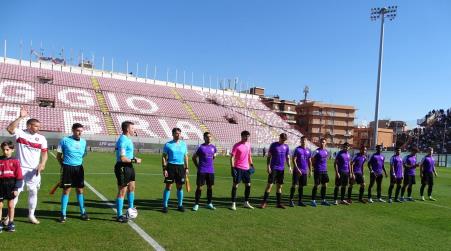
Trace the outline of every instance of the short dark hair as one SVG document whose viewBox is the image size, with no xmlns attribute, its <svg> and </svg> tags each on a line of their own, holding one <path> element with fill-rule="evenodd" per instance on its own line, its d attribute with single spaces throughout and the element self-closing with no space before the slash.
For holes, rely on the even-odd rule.
<svg viewBox="0 0 451 251">
<path fill-rule="evenodd" d="M 286 133 L 282 133 L 278 136 L 281 138 L 286 140 L 288 137 Z"/>
<path fill-rule="evenodd" d="M 203 136 L 206 137 L 204 136 L 210 135 L 210 132 L 206 131 L 208 132 L 204 132 Z"/>
<path fill-rule="evenodd" d="M 344 144 L 343 142 L 343 147 L 346 147 L 351 145 L 347 142 L 345 142 Z"/>
<path fill-rule="evenodd" d="M 80 123 L 74 123 L 72 126 L 72 130 L 75 130 L 79 128 L 83 128 L 84 126 Z"/>
<path fill-rule="evenodd" d="M 126 132 L 128 129 L 130 125 L 134 125 L 134 123 L 130 121 L 126 121 L 122 122 L 121 126 L 122 132 Z"/>
<path fill-rule="evenodd" d="M 382 145 L 376 145 L 376 150 L 378 148 L 382 149 Z"/>
<path fill-rule="evenodd" d="M 362 144 L 360 147 L 360 149 L 362 149 L 366 148 L 366 146 Z"/>
<path fill-rule="evenodd" d="M 306 139 L 306 136 L 303 136 L 300 138 L 301 140 Z"/>
<path fill-rule="evenodd" d="M 39 123 L 41 122 L 37 119 L 33 118 L 29 119 L 28 119 L 26 123 L 27 126 L 32 124 L 35 123 Z"/>
<path fill-rule="evenodd" d="M 399 147 L 395 147 L 395 151 L 401 150 L 401 148 Z"/>
<path fill-rule="evenodd" d="M 172 134 L 175 134 L 177 132 L 181 132 L 181 129 L 177 127 L 176 127 L 172 129 Z"/>
<path fill-rule="evenodd" d="M 1 147 L 2 151 L 7 145 L 9 147 L 7 148 L 14 149 L 14 145 L 12 141 L 5 141 L 1 143 Z"/>
<path fill-rule="evenodd" d="M 414 146 L 411 148 L 411 152 L 419 152 L 419 151 L 418 147 Z"/>
<path fill-rule="evenodd" d="M 243 137 L 244 136 L 250 136 L 250 132 L 246 130 L 245 130 L 241 132 L 241 136 Z"/>
<path fill-rule="evenodd" d="M 327 142 L 328 141 L 324 138 L 320 138 L 319 142 L 320 140 L 320 142 L 324 140 L 325 141 Z"/>
</svg>

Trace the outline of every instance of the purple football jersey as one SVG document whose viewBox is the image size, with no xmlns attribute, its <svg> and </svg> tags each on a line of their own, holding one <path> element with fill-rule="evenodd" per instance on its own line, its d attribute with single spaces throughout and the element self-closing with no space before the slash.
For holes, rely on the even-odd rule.
<svg viewBox="0 0 451 251">
<path fill-rule="evenodd" d="M 311 156 L 311 153 L 309 149 L 303 148 L 300 146 L 299 146 L 295 149 L 294 154 L 293 158 L 294 157 L 296 157 L 296 162 L 297 166 L 301 171 L 304 174 L 308 172 L 308 168 L 309 160 Z"/>
<path fill-rule="evenodd" d="M 378 175 L 381 175 L 383 172 L 385 157 L 381 154 L 374 153 L 371 157 L 369 161 L 369 163 L 373 172 Z"/>
<path fill-rule="evenodd" d="M 314 160 L 314 171 L 317 172 L 327 172 L 327 162 L 329 155 L 328 151 L 325 149 L 317 148 L 319 149 L 315 150 L 313 158 Z"/>
<path fill-rule="evenodd" d="M 396 178 L 403 178 L 403 161 L 401 156 L 399 155 L 393 155 L 390 160 L 390 164 L 393 166 L 393 172 L 391 175 L 394 173 L 396 176 Z"/>
<path fill-rule="evenodd" d="M 347 173 L 349 173 L 350 169 L 350 158 L 351 160 L 350 154 L 346 151 L 342 150 L 338 152 L 336 159 L 337 164 L 339 173 L 340 172 Z"/>
<path fill-rule="evenodd" d="M 363 172 L 364 163 L 366 162 L 367 158 L 368 157 L 364 154 L 359 153 L 355 155 L 352 161 L 354 166 L 354 173 L 362 174 Z"/>
<path fill-rule="evenodd" d="M 217 151 L 216 147 L 212 144 L 208 144 L 208 145 L 204 143 L 199 146 L 196 152 L 196 154 L 199 158 L 199 167 L 198 172 L 201 173 L 214 173 L 214 166 L 213 164 L 214 156 Z"/>
<path fill-rule="evenodd" d="M 415 166 L 417 162 L 416 157 L 415 155 L 408 154 L 404 159 L 404 164 L 406 165 L 413 166 L 410 168 L 406 167 L 406 172 L 405 170 L 406 175 L 415 176 L 416 172 L 416 168 Z"/>
<path fill-rule="evenodd" d="M 435 161 L 433 157 L 431 156 L 425 156 L 422 161 L 423 168 L 423 172 L 428 173 L 433 173 L 435 169 Z"/>
<path fill-rule="evenodd" d="M 281 144 L 278 142 L 274 142 L 270 145 L 269 150 L 269 152 L 271 156 L 271 160 L 270 165 L 271 169 L 276 170 L 283 171 L 285 167 L 285 162 L 288 155 L 289 157 L 289 148 L 287 144 Z"/>
</svg>

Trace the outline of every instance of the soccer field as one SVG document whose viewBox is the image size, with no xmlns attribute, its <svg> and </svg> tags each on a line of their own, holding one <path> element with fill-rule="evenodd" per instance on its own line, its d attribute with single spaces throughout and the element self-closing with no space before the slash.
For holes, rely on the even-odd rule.
<svg viewBox="0 0 451 251">
<path fill-rule="evenodd" d="M 214 211 L 203 208 L 207 190 L 203 191 L 200 210 L 194 213 L 190 210 L 193 205 L 194 197 L 195 169 L 191 163 L 191 175 L 192 191 L 185 194 L 185 206 L 188 210 L 184 213 L 176 211 L 176 195 L 174 187 L 171 194 L 170 209 L 168 214 L 160 213 L 163 185 L 159 155 L 141 155 L 144 164 L 135 166 L 137 175 L 136 206 L 140 214 L 135 222 L 148 234 L 167 250 L 222 249 L 271 249 L 286 250 L 353 249 L 361 250 L 376 249 L 405 250 L 410 249 L 451 250 L 451 169 L 438 168 L 439 177 L 435 180 L 434 195 L 436 202 L 408 202 L 400 204 L 377 203 L 369 204 L 354 203 L 350 206 L 310 207 L 303 208 L 299 207 L 280 209 L 275 208 L 275 189 L 272 191 L 268 208 L 251 210 L 240 207 L 245 186 L 240 185 L 238 192 L 238 211 L 229 211 L 231 181 L 228 157 L 220 157 L 216 158 L 216 184 L 214 190 L 214 204 L 218 209 Z M 18 204 L 15 233 L 2 232 L 0 236 L 2 250 L 125 250 L 142 250 L 153 249 L 129 225 L 115 222 L 113 209 L 86 187 L 86 209 L 92 221 L 86 222 L 79 219 L 79 212 L 74 190 L 71 194 L 67 222 L 63 224 L 57 222 L 59 215 L 61 189 L 53 196 L 48 195 L 49 189 L 59 180 L 59 167 L 55 159 L 50 154 L 48 164 L 43 176 L 36 215 L 41 222 L 40 226 L 27 223 L 26 199 L 28 194 L 23 193 Z M 112 171 L 115 160 L 113 153 L 89 153 L 85 160 L 86 181 L 113 203 L 116 195 L 116 181 Z M 265 160 L 261 158 L 254 158 L 257 171 L 253 176 L 251 201 L 254 206 L 259 205 L 266 183 Z M 286 174 L 284 192 L 286 205 L 292 176 Z M 333 190 L 332 162 L 329 162 L 329 174 L 332 179 L 327 191 L 330 201 Z M 419 198 L 419 176 L 414 187 L 414 198 Z M 312 178 L 305 190 L 308 200 L 311 193 Z M 383 194 L 386 195 L 388 188 L 388 179 L 384 179 Z M 358 193 L 358 188 L 354 186 L 354 194 Z"/>
</svg>

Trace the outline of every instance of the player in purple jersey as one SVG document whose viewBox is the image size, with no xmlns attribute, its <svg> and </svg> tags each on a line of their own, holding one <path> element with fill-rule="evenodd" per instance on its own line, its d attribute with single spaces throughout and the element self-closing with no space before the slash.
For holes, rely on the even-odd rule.
<svg viewBox="0 0 451 251">
<path fill-rule="evenodd" d="M 214 161 L 217 151 L 215 145 L 211 144 L 211 135 L 208 131 L 203 134 L 204 144 L 199 145 L 192 157 L 192 160 L 197 169 L 197 178 L 196 182 L 197 188 L 195 194 L 195 204 L 192 210 L 197 211 L 199 207 L 199 201 L 201 196 L 202 188 L 206 183 L 207 187 L 207 203 L 206 208 L 214 210 L 215 208 L 212 203 L 212 190 L 214 183 Z"/>
<path fill-rule="evenodd" d="M 349 180 L 350 167 L 351 157 L 348 151 L 349 149 L 349 143 L 345 142 L 342 147 L 342 150 L 337 153 L 334 164 L 335 174 L 335 178 L 334 201 L 333 205 L 338 205 L 338 193 L 341 189 L 341 199 L 340 203 L 346 205 L 350 205 L 345 199 L 346 188 L 348 184 Z"/>
<path fill-rule="evenodd" d="M 424 193 L 425 186 L 428 185 L 428 194 L 429 200 L 434 201 L 436 200 L 432 197 L 432 191 L 434 180 L 434 174 L 437 178 L 437 172 L 435 166 L 435 161 L 432 155 L 433 153 L 433 148 L 429 146 L 427 154 L 423 159 L 421 162 L 420 167 L 421 185 L 420 192 L 421 200 L 423 201 L 425 200 L 423 195 Z"/>
<path fill-rule="evenodd" d="M 397 202 L 401 202 L 398 197 L 400 192 L 402 182 L 403 178 L 403 161 L 401 155 L 400 156 L 401 151 L 400 147 L 396 147 L 395 150 L 395 154 L 391 157 L 390 162 L 390 184 L 388 192 L 389 199 L 389 203 L 392 203 L 392 195 L 393 189 L 396 183 L 395 200 Z"/>
<path fill-rule="evenodd" d="M 366 203 L 366 202 L 363 198 L 364 191 L 365 187 L 364 176 L 363 169 L 364 171 L 364 165 L 367 160 L 366 152 L 367 148 L 363 145 L 362 145 L 359 152 L 354 157 L 352 161 L 351 166 L 350 184 L 348 188 L 348 202 L 352 204 L 352 202 L 351 198 L 353 185 L 356 183 L 356 184 L 360 185 L 359 192 L 359 201 L 362 203 Z"/>
<path fill-rule="evenodd" d="M 288 164 L 289 170 L 292 174 L 292 169 L 290 164 L 289 153 L 289 147 L 285 143 L 287 139 L 287 133 L 281 133 L 278 142 L 273 142 L 270 146 L 268 151 L 267 164 L 268 181 L 262 202 L 260 206 L 263 210 L 267 205 L 267 200 L 273 184 L 277 184 L 277 190 L 276 194 L 277 202 L 277 208 L 285 209 L 285 206 L 281 203 L 282 191 L 282 186 L 284 182 L 284 174 L 285 164 Z"/>
<path fill-rule="evenodd" d="M 408 201 L 415 201 L 412 196 L 412 186 L 417 183 L 415 179 L 416 169 L 419 165 L 417 162 L 416 157 L 417 152 L 418 154 L 418 149 L 417 147 L 413 147 L 410 154 L 406 156 L 405 157 L 403 161 L 404 165 L 404 178 L 403 185 L 401 189 L 401 201 L 407 200 Z M 404 196 L 406 189 L 407 188 L 408 197 L 405 200 Z"/>
<path fill-rule="evenodd" d="M 368 162 L 368 167 L 370 171 L 370 182 L 368 190 L 368 201 L 369 203 L 373 203 L 371 191 L 374 184 L 375 182 L 377 185 L 377 198 L 379 202 L 384 202 L 386 201 L 382 199 L 381 194 L 383 175 L 384 172 L 386 178 L 388 176 L 385 167 L 384 163 L 385 159 L 381 152 L 382 146 L 377 144 L 376 149 L 376 153 L 373 154 Z"/>
<path fill-rule="evenodd" d="M 329 181 L 327 170 L 327 161 L 329 158 L 329 153 L 326 148 L 326 139 L 322 138 L 320 141 L 320 146 L 314 153 L 312 160 L 314 175 L 314 185 L 312 191 L 312 197 L 311 206 L 316 208 L 316 195 L 318 186 L 321 184 L 321 197 L 322 201 L 321 204 L 325 206 L 330 206 L 329 202 L 326 201 L 326 194 L 327 184 Z"/>
<path fill-rule="evenodd" d="M 306 144 L 307 140 L 305 136 L 302 136 L 300 141 L 301 145 L 296 148 L 293 153 L 293 164 L 294 168 L 292 178 L 292 186 L 290 190 L 290 207 L 294 207 L 294 203 L 293 200 L 296 187 L 298 187 L 298 206 L 306 206 L 303 200 L 303 189 L 307 184 L 307 176 L 311 176 L 312 169 L 311 154 L 310 149 L 306 148 Z"/>
</svg>

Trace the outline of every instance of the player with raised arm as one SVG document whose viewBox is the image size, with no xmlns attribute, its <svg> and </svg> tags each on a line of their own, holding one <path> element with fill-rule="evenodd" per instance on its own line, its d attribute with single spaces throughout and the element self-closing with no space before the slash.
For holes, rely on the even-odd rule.
<svg viewBox="0 0 451 251">
<path fill-rule="evenodd" d="M 321 183 L 321 201 L 322 199 L 321 205 L 330 206 L 330 203 L 326 199 L 326 195 L 327 183 L 329 182 L 329 178 L 327 170 L 327 161 L 329 157 L 329 153 L 326 148 L 326 139 L 322 138 L 320 141 L 320 148 L 316 149 L 313 155 L 312 160 L 314 176 L 314 185 L 312 191 L 312 196 L 311 207 L 317 207 L 316 200 L 317 188 Z"/>
<path fill-rule="evenodd" d="M 298 206 L 306 207 L 306 205 L 303 201 L 304 188 L 307 184 L 307 177 L 310 177 L 312 172 L 312 167 L 311 154 L 310 149 L 306 148 L 306 144 L 307 140 L 305 136 L 302 136 L 300 141 L 301 145 L 296 148 L 293 153 L 293 164 L 294 168 L 292 176 L 292 186 L 290 190 L 290 199 L 289 206 L 294 208 L 294 204 L 293 199 L 296 188 L 298 188 Z"/>
<path fill-rule="evenodd" d="M 214 161 L 217 151 L 215 145 L 211 143 L 211 135 L 209 132 L 205 132 L 203 136 L 204 140 L 203 144 L 199 145 L 192 157 L 192 160 L 197 169 L 197 178 L 196 182 L 197 188 L 195 194 L 195 204 L 192 210 L 197 211 L 199 207 L 199 201 L 201 196 L 202 188 L 206 183 L 207 187 L 207 203 L 206 208 L 214 210 L 215 208 L 212 203 L 213 190 L 214 182 Z"/>
<path fill-rule="evenodd" d="M 255 209 L 249 202 L 249 198 L 251 190 L 251 176 L 250 169 L 253 168 L 253 162 L 251 154 L 251 146 L 248 141 L 250 137 L 250 133 L 247 131 L 241 131 L 241 141 L 235 144 L 232 149 L 230 160 L 231 171 L 233 180 L 231 195 L 232 203 L 231 210 L 236 210 L 236 192 L 238 185 L 242 182 L 245 184 L 244 207 L 250 209 Z"/>
<path fill-rule="evenodd" d="M 286 133 L 281 133 L 279 136 L 279 141 L 273 142 L 270 146 L 268 151 L 267 162 L 267 166 L 268 180 L 267 185 L 265 189 L 264 196 L 260 206 L 263 210 L 267 205 L 267 200 L 269 196 L 273 184 L 277 184 L 277 190 L 276 195 L 277 205 L 276 203 L 277 208 L 285 209 L 285 206 L 281 203 L 282 197 L 282 188 L 284 181 L 284 177 L 285 163 L 287 163 L 289 168 L 290 173 L 292 173 L 292 169 L 290 164 L 289 147 L 285 143 L 288 137 Z"/>
<path fill-rule="evenodd" d="M 403 169 L 403 161 L 401 155 L 401 151 L 400 147 L 396 147 L 395 150 L 395 154 L 391 157 L 390 162 L 390 184 L 388 192 L 389 199 L 389 203 L 393 203 L 392 197 L 392 193 L 395 185 L 396 183 L 395 200 L 397 202 L 401 202 L 398 197 L 400 192 L 402 181 L 404 176 Z"/>
<path fill-rule="evenodd" d="M 174 182 L 176 183 L 178 204 L 177 211 L 184 212 L 185 210 L 183 206 L 183 199 L 184 195 L 183 190 L 183 184 L 185 184 L 186 177 L 189 173 L 188 160 L 188 153 L 186 144 L 181 138 L 181 128 L 173 128 L 172 131 L 173 140 L 169 141 L 164 145 L 162 159 L 162 164 L 165 187 L 163 194 L 163 205 L 162 212 L 167 214 L 168 210 L 168 202 L 170 197 L 170 193 L 172 186 Z"/>
<path fill-rule="evenodd" d="M 381 145 L 377 145 L 376 148 L 376 153 L 373 154 L 370 158 L 368 162 L 368 168 L 370 172 L 370 183 L 368 189 L 368 201 L 369 203 L 373 203 L 371 190 L 375 183 L 377 184 L 377 200 L 380 202 L 384 202 L 386 201 L 382 199 L 381 195 L 382 189 L 383 174 L 384 172 L 386 178 L 388 176 L 385 167 L 385 158 L 383 154 L 381 153 L 382 147 Z"/>
<path fill-rule="evenodd" d="M 364 166 L 365 162 L 367 161 L 366 148 L 363 144 L 361 147 L 360 145 L 360 151 L 354 157 L 352 161 L 351 165 L 350 184 L 348 188 L 348 202 L 352 204 L 352 200 L 351 197 L 352 193 L 353 185 L 356 184 L 360 185 L 359 190 L 359 202 L 363 203 L 367 203 L 366 202 L 363 198 L 364 191 L 365 189 Z"/>
<path fill-rule="evenodd" d="M 61 209 L 60 222 L 63 223 L 67 221 L 66 213 L 69 200 L 69 195 L 72 187 L 76 188 L 77 198 L 79 204 L 81 219 L 86 221 L 90 220 L 89 219 L 84 206 L 84 176 L 83 159 L 87 153 L 87 141 L 81 137 L 83 130 L 83 125 L 79 123 L 74 123 L 72 126 L 72 135 L 64 138 L 60 140 L 57 150 L 57 159 L 61 166 L 61 179 L 60 186 L 63 190 L 61 198 Z"/>
<path fill-rule="evenodd" d="M 116 201 L 117 221 L 121 223 L 125 223 L 129 220 L 123 216 L 123 207 L 125 195 L 127 194 L 128 203 L 129 209 L 134 209 L 135 187 L 135 171 L 133 165 L 134 163 L 139 164 L 141 163 L 141 159 L 134 157 L 134 146 L 130 137 L 135 135 L 134 123 L 129 121 L 125 121 L 121 123 L 122 134 L 118 139 L 116 143 L 116 163 L 114 169 L 115 175 L 117 180 L 118 190 Z"/>
<path fill-rule="evenodd" d="M 437 173 L 435 165 L 435 161 L 432 155 L 433 153 L 433 148 L 429 146 L 427 154 L 422 160 L 420 166 L 421 183 L 420 192 L 421 200 L 423 201 L 425 200 L 424 195 L 424 190 L 427 184 L 428 188 L 427 192 L 428 194 L 429 200 L 434 201 L 436 200 L 432 197 L 432 193 L 434 182 L 434 174 L 436 178 L 437 177 Z"/>
<path fill-rule="evenodd" d="M 6 130 L 12 135 L 14 136 L 17 144 L 17 151 L 16 155 L 20 162 L 24 179 L 22 187 L 18 189 L 18 194 L 14 200 L 15 206 L 16 204 L 20 193 L 26 187 L 29 194 L 28 197 L 28 206 L 29 212 L 28 219 L 33 224 L 38 224 L 40 223 L 35 216 L 35 211 L 37 206 L 38 192 L 41 182 L 41 176 L 40 174 L 45 168 L 48 157 L 47 141 L 45 137 L 39 133 L 41 125 L 40 121 L 34 118 L 28 119 L 26 122 L 26 129 L 24 130 L 18 128 L 21 121 L 25 118 L 29 116 L 27 109 L 23 106 L 20 110 L 20 114 L 18 118 L 9 124 Z M 9 218 L 4 221 L 8 222 Z"/>
</svg>

